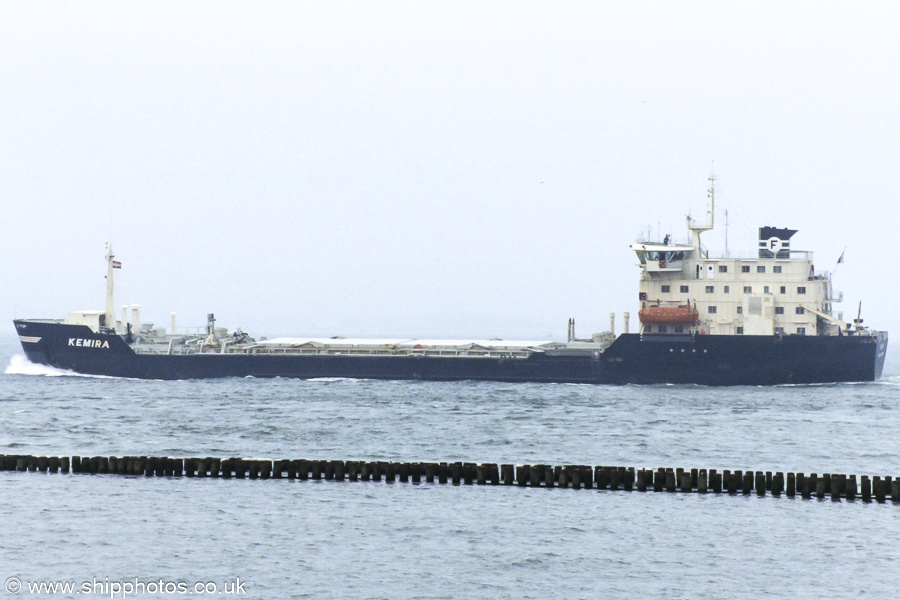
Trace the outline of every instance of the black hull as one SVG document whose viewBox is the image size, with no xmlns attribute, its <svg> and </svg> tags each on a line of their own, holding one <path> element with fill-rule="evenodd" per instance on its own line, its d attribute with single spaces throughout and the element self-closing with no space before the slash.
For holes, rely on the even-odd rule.
<svg viewBox="0 0 900 600">
<path fill-rule="evenodd" d="M 161 380 L 235 377 L 348 378 L 446 381 L 471 380 L 517 382 L 636 384 L 765 385 L 872 381 L 881 377 L 888 339 L 887 332 L 858 336 L 826 336 L 620 335 L 604 353 L 570 351 L 535 353 L 526 359 L 474 357 L 405 356 L 203 354 L 181 355 L 158 355 L 136 354 L 120 335 L 95 333 L 85 326 L 42 321 L 18 320 L 14 322 L 29 361 L 85 374 Z M 72 340 L 90 340 L 74 346 Z"/>
</svg>

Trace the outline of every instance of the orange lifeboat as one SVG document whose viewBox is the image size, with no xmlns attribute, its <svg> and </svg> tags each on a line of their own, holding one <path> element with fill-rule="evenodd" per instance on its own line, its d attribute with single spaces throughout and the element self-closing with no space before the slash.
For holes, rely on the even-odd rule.
<svg viewBox="0 0 900 600">
<path fill-rule="evenodd" d="M 699 313 L 696 308 L 689 306 L 667 307 L 655 306 L 642 308 L 639 312 L 639 319 L 642 324 L 655 324 L 694 325 L 699 319 Z"/>
</svg>

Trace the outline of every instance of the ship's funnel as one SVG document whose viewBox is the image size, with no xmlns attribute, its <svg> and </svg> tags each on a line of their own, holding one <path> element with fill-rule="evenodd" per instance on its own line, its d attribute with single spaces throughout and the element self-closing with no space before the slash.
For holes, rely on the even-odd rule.
<svg viewBox="0 0 900 600">
<path fill-rule="evenodd" d="M 772 227 L 759 227 L 759 247 L 758 258 L 773 258 L 786 259 L 790 258 L 790 239 L 798 230 L 785 229 Z"/>
</svg>

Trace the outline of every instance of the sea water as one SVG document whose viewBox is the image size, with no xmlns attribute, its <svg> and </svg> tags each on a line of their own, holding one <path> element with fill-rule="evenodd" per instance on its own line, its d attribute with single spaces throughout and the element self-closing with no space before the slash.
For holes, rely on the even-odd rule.
<svg viewBox="0 0 900 600">
<path fill-rule="evenodd" d="M 206 595 L 258 598 L 590 598 L 626 596 L 670 598 L 845 597 L 894 597 L 898 594 L 900 505 L 794 498 L 398 483 L 129 477 L 101 475 L 0 472 L 0 579 L 14 595 L 37 597 L 192 597 Z M 900 368 L 889 362 L 884 378 L 874 383 L 768 387 L 632 386 L 259 379 L 160 382 L 79 376 L 27 363 L 14 338 L 0 339 L 0 454 L 67 455 L 220 456 L 360 460 L 575 464 L 729 469 L 900 476 Z M 69 582 L 80 592 L 31 594 L 28 585 Z"/>
</svg>

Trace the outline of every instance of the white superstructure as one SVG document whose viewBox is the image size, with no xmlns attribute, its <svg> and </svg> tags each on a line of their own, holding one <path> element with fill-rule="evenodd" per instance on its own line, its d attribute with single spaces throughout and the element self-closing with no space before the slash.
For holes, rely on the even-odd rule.
<svg viewBox="0 0 900 600">
<path fill-rule="evenodd" d="M 835 335 L 849 332 L 850 325 L 832 316 L 832 305 L 842 300 L 832 292 L 831 273 L 815 271 L 812 252 L 790 250 L 790 240 L 796 230 L 771 227 L 760 227 L 759 248 L 756 257 L 711 257 L 700 243 L 700 233 L 713 228 L 714 190 L 712 184 L 709 191 L 711 202 L 710 216 L 706 225 L 700 226 L 689 218 L 687 223 L 693 237 L 687 244 L 672 243 L 668 235 L 662 242 L 645 240 L 632 244 L 642 270 L 639 289 L 641 328 L 643 334 L 698 333 L 717 335 Z"/>
</svg>

